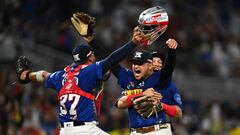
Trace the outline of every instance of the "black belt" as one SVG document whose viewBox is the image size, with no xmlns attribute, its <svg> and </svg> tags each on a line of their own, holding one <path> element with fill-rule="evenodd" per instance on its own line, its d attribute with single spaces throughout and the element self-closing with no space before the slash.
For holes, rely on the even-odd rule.
<svg viewBox="0 0 240 135">
<path fill-rule="evenodd" d="M 73 122 L 73 126 L 78 126 L 85 125 L 85 122 L 79 121 L 70 121 L 68 122 Z M 62 122 L 60 123 L 62 128 L 64 127 L 64 122 Z"/>
</svg>

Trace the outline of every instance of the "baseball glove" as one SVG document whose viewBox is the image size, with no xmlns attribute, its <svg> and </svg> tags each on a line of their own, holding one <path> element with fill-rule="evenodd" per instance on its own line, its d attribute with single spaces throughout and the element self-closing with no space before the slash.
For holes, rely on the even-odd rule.
<svg viewBox="0 0 240 135">
<path fill-rule="evenodd" d="M 23 84 L 29 83 L 31 81 L 29 77 L 29 75 L 31 72 L 32 67 L 32 63 L 28 58 L 27 60 L 26 56 L 20 56 L 17 61 L 17 66 L 16 70 L 18 81 Z"/>
<path fill-rule="evenodd" d="M 152 100 L 151 97 L 143 95 L 144 96 L 141 96 L 137 97 L 132 100 L 133 104 L 134 107 L 137 112 L 144 118 L 148 118 L 154 114 L 157 116 L 159 111 L 163 111 L 162 110 L 161 102 L 157 102 L 157 103 Z"/>
<path fill-rule="evenodd" d="M 142 117 L 147 118 L 153 113 L 153 105 L 154 107 L 153 101 L 149 98 L 151 97 L 147 96 L 143 95 L 144 96 L 137 97 L 132 100 L 133 104 L 133 105 L 135 109 Z"/>
<path fill-rule="evenodd" d="M 93 34 L 93 29 L 95 25 L 95 18 L 83 12 L 77 12 L 76 14 L 75 12 L 71 18 L 71 21 L 73 26 L 77 31 L 80 35 L 85 37 L 92 36 Z"/>
</svg>

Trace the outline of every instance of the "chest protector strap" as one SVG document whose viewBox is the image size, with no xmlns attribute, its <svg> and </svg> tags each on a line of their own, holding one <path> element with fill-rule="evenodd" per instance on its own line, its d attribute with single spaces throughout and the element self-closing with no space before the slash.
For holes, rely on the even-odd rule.
<svg viewBox="0 0 240 135">
<path fill-rule="evenodd" d="M 85 65 L 80 65 L 72 71 L 71 70 L 70 66 L 68 66 L 64 69 L 65 71 L 64 79 L 65 77 L 66 79 L 66 81 L 63 86 L 60 90 L 58 94 L 58 100 L 60 100 L 60 97 L 65 94 L 77 94 L 91 100 L 94 100 L 95 98 L 95 96 L 93 94 L 86 92 L 79 87 L 76 83 L 75 76 L 79 74 L 79 70 L 81 70 L 81 68 Z"/>
</svg>

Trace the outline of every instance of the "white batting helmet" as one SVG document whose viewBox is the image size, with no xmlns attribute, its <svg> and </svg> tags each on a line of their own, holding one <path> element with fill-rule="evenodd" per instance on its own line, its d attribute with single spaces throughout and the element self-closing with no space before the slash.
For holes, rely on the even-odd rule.
<svg viewBox="0 0 240 135">
<path fill-rule="evenodd" d="M 167 30 L 168 22 L 168 15 L 166 11 L 160 6 L 157 6 L 150 8 L 143 11 L 140 15 L 138 21 L 140 30 L 144 33 L 146 38 L 143 43 L 143 45 L 148 45 L 152 44 L 155 40 Z"/>
</svg>

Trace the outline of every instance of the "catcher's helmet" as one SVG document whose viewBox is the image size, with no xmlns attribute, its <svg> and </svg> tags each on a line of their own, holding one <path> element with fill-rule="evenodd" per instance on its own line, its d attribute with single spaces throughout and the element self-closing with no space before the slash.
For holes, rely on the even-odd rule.
<svg viewBox="0 0 240 135">
<path fill-rule="evenodd" d="M 82 44 L 83 45 L 79 45 L 75 47 L 72 51 L 73 59 L 74 61 L 71 66 L 76 66 L 80 64 L 84 64 L 93 53 L 93 49 L 88 45 Z"/>
<path fill-rule="evenodd" d="M 149 45 L 153 43 L 156 39 L 166 31 L 168 24 L 168 16 L 166 11 L 160 6 L 156 6 L 151 8 L 150 8 L 143 11 L 140 15 L 138 21 L 140 30 L 145 34 L 146 38 L 146 39 L 143 44 L 145 45 Z"/>
</svg>

